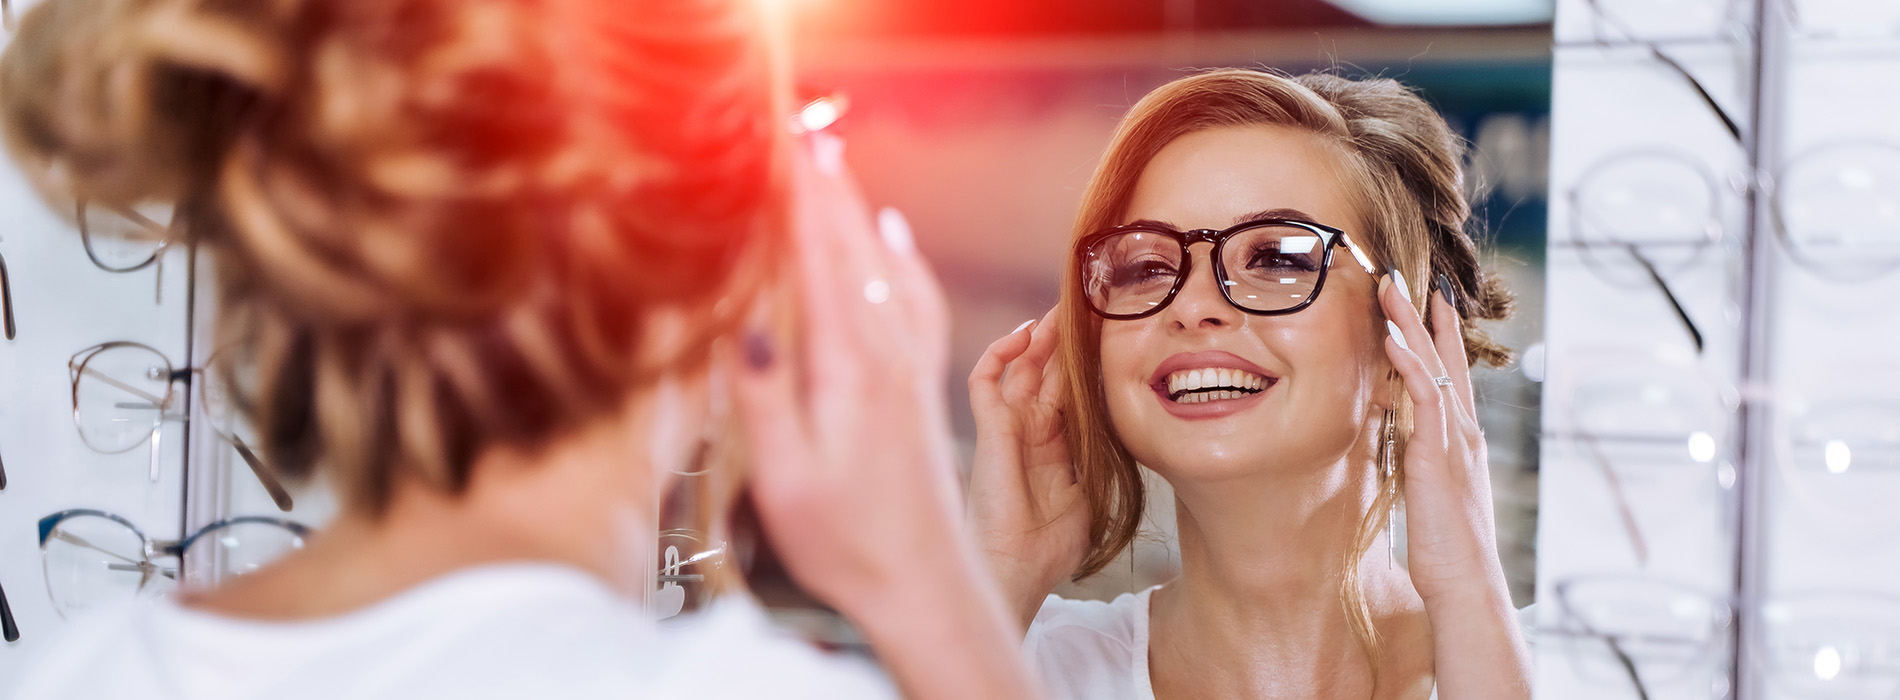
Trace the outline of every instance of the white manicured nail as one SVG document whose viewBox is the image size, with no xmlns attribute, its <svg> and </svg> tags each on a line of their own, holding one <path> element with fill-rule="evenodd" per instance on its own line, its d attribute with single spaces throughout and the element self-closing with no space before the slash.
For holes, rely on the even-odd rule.
<svg viewBox="0 0 1900 700">
<path fill-rule="evenodd" d="M 1036 322 L 1037 319 L 1031 319 L 1024 322 L 1014 329 L 1011 333 L 1012 335 L 1020 332 L 1029 327 Z"/>
<path fill-rule="evenodd" d="M 1392 321 L 1388 320 L 1387 325 L 1389 333 L 1393 340 L 1398 343 L 1400 347 L 1409 350 L 1409 346 L 1401 332 L 1399 327 Z"/>
<path fill-rule="evenodd" d="M 879 210 L 877 217 L 878 230 L 886 246 L 895 252 L 910 253 L 915 251 L 913 231 L 906 218 L 900 211 L 892 207 L 885 207 Z"/>
<path fill-rule="evenodd" d="M 1395 286 L 1396 286 L 1403 297 L 1408 301 L 1412 299 L 1408 284 L 1401 272 L 1394 268 L 1389 272 Z"/>
</svg>

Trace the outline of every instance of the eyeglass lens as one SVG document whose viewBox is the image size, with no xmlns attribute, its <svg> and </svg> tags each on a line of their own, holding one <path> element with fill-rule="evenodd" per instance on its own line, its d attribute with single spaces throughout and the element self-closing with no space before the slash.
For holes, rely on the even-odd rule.
<svg viewBox="0 0 1900 700">
<path fill-rule="evenodd" d="M 1778 180 L 1774 198 L 1783 233 L 1797 260 L 1836 275 L 1863 278 L 1900 267 L 1900 148 L 1891 145 L 1862 143 L 1832 147 L 1804 155 L 1789 165 Z"/>
<path fill-rule="evenodd" d="M 149 348 L 137 345 L 117 345 L 102 349 L 82 358 L 75 379 L 74 415 L 77 428 L 88 446 L 99 452 L 113 454 L 129 451 L 151 439 L 171 406 L 171 365 L 164 356 Z"/>
<path fill-rule="evenodd" d="M 1258 312 L 1282 311 L 1303 305 L 1319 287 L 1328 241 L 1312 230 L 1290 225 L 1264 225 L 1236 232 L 1219 245 L 1219 265 L 1225 274 L 1224 295 L 1235 307 Z M 1085 250 L 1083 277 L 1086 295 L 1094 308 L 1103 313 L 1118 316 L 1146 313 L 1168 303 L 1188 265 L 1182 245 L 1174 237 L 1158 232 L 1136 230 L 1106 236 Z"/>
</svg>

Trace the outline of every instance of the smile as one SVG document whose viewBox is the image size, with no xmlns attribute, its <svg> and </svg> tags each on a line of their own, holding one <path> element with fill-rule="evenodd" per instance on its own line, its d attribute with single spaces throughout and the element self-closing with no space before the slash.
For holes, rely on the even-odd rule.
<svg viewBox="0 0 1900 700">
<path fill-rule="evenodd" d="M 1239 399 L 1259 393 L 1272 384 L 1273 380 L 1261 375 L 1235 368 L 1209 367 L 1173 371 L 1166 378 L 1167 396 L 1170 401 L 1183 404 L 1190 404 Z"/>
</svg>

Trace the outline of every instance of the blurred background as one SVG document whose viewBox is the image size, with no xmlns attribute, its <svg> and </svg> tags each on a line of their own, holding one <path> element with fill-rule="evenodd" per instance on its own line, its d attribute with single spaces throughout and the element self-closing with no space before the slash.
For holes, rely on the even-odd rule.
<svg viewBox="0 0 1900 700">
<path fill-rule="evenodd" d="M 1551 79 L 1552 6 L 1547 2 L 1492 1 L 1394 2 L 1376 0 L 1052 0 L 1031 3 L 996 0 L 798 0 L 797 73 L 805 96 L 842 95 L 849 107 L 838 127 L 847 141 L 846 157 L 873 205 L 895 207 L 909 217 L 920 247 L 940 275 L 953 309 L 953 390 L 957 433 L 967 453 L 975 437 L 962 378 L 990 342 L 1053 306 L 1081 193 L 1123 112 L 1152 88 L 1200 69 L 1243 67 L 1395 78 L 1419 90 L 1472 145 L 1467 182 L 1490 272 L 1505 278 L 1520 300 L 1516 317 L 1490 330 L 1533 362 L 1540 356 Z M 1503 559 L 1517 604 L 1529 604 L 1534 593 L 1540 374 L 1517 365 L 1476 375 L 1490 448 Z M 1062 594 L 1107 599 L 1175 576 L 1173 500 L 1164 482 L 1153 478 L 1145 533 L 1125 559 Z"/>
</svg>

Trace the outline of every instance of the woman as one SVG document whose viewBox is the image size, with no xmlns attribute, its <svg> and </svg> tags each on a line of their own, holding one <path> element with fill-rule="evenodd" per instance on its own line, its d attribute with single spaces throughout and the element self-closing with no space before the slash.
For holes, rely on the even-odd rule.
<svg viewBox="0 0 1900 700">
<path fill-rule="evenodd" d="M 1470 359 L 1501 365 L 1509 356 L 1470 322 L 1504 317 L 1510 298 L 1478 268 L 1461 190 L 1460 143 L 1430 106 L 1394 82 L 1223 70 L 1177 80 L 1144 97 L 1125 118 L 1087 192 L 1060 304 L 1047 317 L 993 343 L 969 378 L 979 433 L 971 509 L 984 549 L 1026 629 L 1025 651 L 1058 698 L 1426 698 L 1528 697 L 1528 660 L 1495 549 L 1486 460 L 1469 382 Z M 1045 597 L 1062 578 L 1092 575 L 1130 544 L 1142 512 L 1140 464 L 1167 480 L 1175 492 L 1182 572 L 1175 581 L 1107 603 Z M 1395 568 L 1388 551 L 1390 516 L 1406 505 L 1408 568 Z"/>
<path fill-rule="evenodd" d="M 725 0 L 625 3 L 602 0 L 49 0 L 28 13 L 0 65 L 0 101 L 11 151 L 54 202 L 176 203 L 183 224 L 171 233 L 209 253 L 217 268 L 217 333 L 245 369 L 235 372 L 266 457 L 286 477 L 324 480 L 341 496 L 342 512 L 298 553 L 223 586 L 106 614 L 74 629 L 21 690 L 24 698 L 741 697 L 888 697 L 892 688 L 862 661 L 820 653 L 775 631 L 741 590 L 682 625 L 656 629 L 639 604 L 655 572 L 656 505 L 717 421 L 718 387 L 727 385 L 750 457 L 749 498 L 778 557 L 805 588 L 855 621 L 909 697 L 1027 697 L 1004 604 L 981 575 L 978 551 L 960 532 L 941 388 L 946 323 L 936 288 L 901 236 L 881 245 L 831 149 L 790 142 L 752 4 Z M 731 496 L 741 475 L 724 470 L 715 490 Z M 888 292 L 867 300 L 870 281 Z"/>
</svg>

